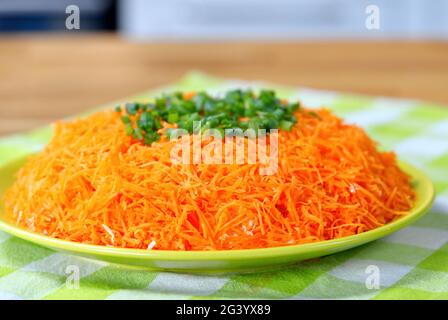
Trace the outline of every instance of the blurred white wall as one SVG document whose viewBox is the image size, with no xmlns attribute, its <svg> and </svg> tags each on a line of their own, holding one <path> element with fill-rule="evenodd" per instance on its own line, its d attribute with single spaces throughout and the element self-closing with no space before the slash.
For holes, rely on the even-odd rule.
<svg viewBox="0 0 448 320">
<path fill-rule="evenodd" d="M 231 39 L 279 39 L 340 38 L 417 38 L 448 39 L 448 1 L 444 0 L 280 0 L 273 1 L 264 0 L 121 0 L 119 4 L 119 29 L 126 36 L 137 39 L 156 40 L 186 40 L 197 39 L 208 40 Z M 364 25 L 368 16 L 366 9 L 368 5 L 375 5 L 379 8 L 380 30 L 370 30 Z"/>
</svg>

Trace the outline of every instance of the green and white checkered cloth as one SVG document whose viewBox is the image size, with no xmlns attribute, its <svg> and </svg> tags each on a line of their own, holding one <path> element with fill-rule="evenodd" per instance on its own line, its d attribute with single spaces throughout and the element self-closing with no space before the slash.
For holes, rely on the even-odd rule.
<svg viewBox="0 0 448 320">
<path fill-rule="evenodd" d="M 284 98 L 299 99 L 306 105 L 312 107 L 327 106 L 348 121 L 363 126 L 373 138 L 381 143 L 382 148 L 395 150 L 400 157 L 424 169 L 432 178 L 437 190 L 436 202 L 430 213 L 413 225 L 378 241 L 347 251 L 311 261 L 303 262 L 285 269 L 266 273 L 208 276 L 169 273 L 130 269 L 92 261 L 52 251 L 0 232 L 0 299 L 159 299 L 230 298 L 253 299 L 257 298 L 322 299 L 448 299 L 448 108 L 418 101 L 364 96 L 299 88 L 288 88 L 266 83 L 216 79 L 199 73 L 191 73 L 178 83 L 162 89 L 199 90 L 204 89 L 217 92 L 233 87 L 273 87 Z M 11 136 L 0 139 L 0 164 L 40 149 L 48 141 L 52 130 L 48 127 L 30 133 Z M 67 285 L 67 266 L 79 266 L 81 279 L 79 288 Z M 366 283 L 370 274 L 367 266 L 376 266 L 380 276 L 380 287 L 371 289 Z M 149 97 L 157 92 L 153 91 L 137 97 Z"/>
</svg>

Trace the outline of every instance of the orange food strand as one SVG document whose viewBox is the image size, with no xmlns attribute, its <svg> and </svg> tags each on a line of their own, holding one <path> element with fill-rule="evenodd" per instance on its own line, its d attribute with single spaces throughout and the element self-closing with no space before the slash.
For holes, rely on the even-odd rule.
<svg viewBox="0 0 448 320">
<path fill-rule="evenodd" d="M 278 172 L 269 176 L 258 175 L 259 164 L 205 164 L 175 165 L 171 163 L 170 152 L 175 142 L 164 139 L 147 147 L 126 136 L 119 114 L 107 111 L 97 113 L 85 119 L 56 123 L 53 139 L 41 153 L 32 157 L 20 171 L 14 184 L 5 194 L 5 204 L 9 219 L 22 227 L 54 237 L 84 243 L 146 249 L 153 240 L 157 243 L 154 249 L 185 250 L 210 250 L 273 247 L 332 239 L 364 232 L 385 224 L 404 214 L 413 205 L 414 195 L 408 176 L 398 168 L 394 153 L 379 153 L 374 142 L 358 127 L 345 124 L 327 110 L 316 111 L 319 117 L 311 116 L 306 110 L 297 112 L 298 124 L 290 132 L 280 131 Z"/>
<path fill-rule="evenodd" d="M 183 93 L 183 97 L 185 100 L 189 100 L 193 98 L 196 94 L 194 91 L 190 91 L 192 92 L 187 92 Z"/>
</svg>

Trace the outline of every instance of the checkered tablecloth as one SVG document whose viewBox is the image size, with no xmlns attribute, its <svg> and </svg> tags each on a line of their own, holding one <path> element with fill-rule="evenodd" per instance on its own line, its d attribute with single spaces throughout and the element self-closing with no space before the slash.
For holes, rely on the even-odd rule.
<svg viewBox="0 0 448 320">
<path fill-rule="evenodd" d="M 199 90 L 204 89 L 217 92 L 233 87 L 268 87 L 276 89 L 284 98 L 299 99 L 308 107 L 326 106 L 349 122 L 358 124 L 365 128 L 373 138 L 380 142 L 382 149 L 394 149 L 400 157 L 425 170 L 432 178 L 437 190 L 436 202 L 430 213 L 416 223 L 392 235 L 361 247 L 273 272 L 249 274 L 214 276 L 205 276 L 169 273 L 130 269 L 99 263 L 52 251 L 0 232 L 0 299 L 167 299 L 218 298 L 353 299 L 448 299 L 448 108 L 420 101 L 364 96 L 299 88 L 290 88 L 268 83 L 218 79 L 199 73 L 190 73 L 179 83 L 137 96 L 145 99 L 162 90 Z M 42 148 L 51 135 L 51 128 L 47 127 L 29 133 L 0 138 L 0 165 Z M 67 281 L 72 265 L 79 267 L 80 277 L 79 287 Z M 373 272 L 379 274 L 379 287 L 370 282 Z"/>
</svg>

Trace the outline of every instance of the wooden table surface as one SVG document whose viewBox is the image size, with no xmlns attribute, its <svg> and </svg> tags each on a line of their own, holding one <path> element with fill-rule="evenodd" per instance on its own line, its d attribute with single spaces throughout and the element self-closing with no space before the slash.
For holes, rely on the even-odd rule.
<svg viewBox="0 0 448 320">
<path fill-rule="evenodd" d="M 216 43 L 131 43 L 114 35 L 100 34 L 99 35 L 53 36 L 0 36 L 0 135 L 41 126 L 58 118 L 75 113 L 158 86 L 177 80 L 186 72 L 193 69 L 201 70 L 217 76 L 247 79 L 262 79 L 290 85 L 381 95 L 416 98 L 448 104 L 448 43 L 432 42 L 411 43 L 407 42 L 300 42 L 256 43 L 238 42 Z"/>
</svg>

